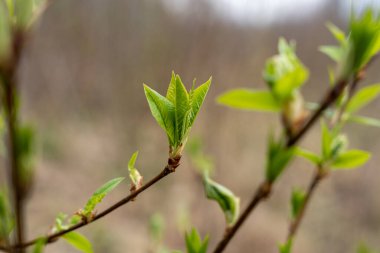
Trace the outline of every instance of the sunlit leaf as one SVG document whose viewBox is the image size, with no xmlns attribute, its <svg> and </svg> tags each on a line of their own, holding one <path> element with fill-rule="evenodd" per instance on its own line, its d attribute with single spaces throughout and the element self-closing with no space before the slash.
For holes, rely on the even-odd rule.
<svg viewBox="0 0 380 253">
<path fill-rule="evenodd" d="M 281 245 L 279 245 L 279 253 L 291 253 L 292 243 L 292 239 L 288 240 L 285 244 Z"/>
<path fill-rule="evenodd" d="M 329 57 L 334 61 L 336 62 L 340 62 L 344 56 L 345 51 L 344 50 L 343 48 L 336 46 L 321 46 L 320 48 L 319 46 L 319 51 L 323 53 Z"/>
<path fill-rule="evenodd" d="M 352 98 L 349 102 L 346 111 L 352 113 L 357 111 L 368 104 L 380 95 L 380 84 L 375 84 L 373 85 L 367 86 L 358 91 Z"/>
<path fill-rule="evenodd" d="M 248 89 L 236 89 L 227 92 L 221 95 L 217 98 L 217 102 L 224 105 L 235 108 L 240 109 L 247 110 L 264 111 L 277 112 L 281 110 L 281 106 L 276 100 L 270 92 L 264 91 L 260 91 Z"/>
<path fill-rule="evenodd" d="M 144 89 L 147 100 L 152 114 L 158 123 L 166 132 L 171 146 L 175 146 L 175 131 L 176 133 L 175 126 L 175 108 L 172 102 L 144 84 Z"/>
<path fill-rule="evenodd" d="M 326 25 L 329 30 L 333 35 L 337 41 L 341 44 L 345 44 L 346 42 L 346 36 L 344 32 L 345 31 L 343 31 L 332 23 L 328 22 Z"/>
<path fill-rule="evenodd" d="M 87 238 L 81 234 L 77 232 L 73 231 L 62 236 L 68 243 L 78 250 L 84 253 L 92 253 L 94 252 L 91 244 Z"/>
<path fill-rule="evenodd" d="M 371 155 L 370 153 L 365 151 L 359 150 L 350 150 L 341 154 L 331 163 L 331 167 L 334 169 L 350 169 L 362 166 L 363 165 L 370 159 Z"/>
</svg>

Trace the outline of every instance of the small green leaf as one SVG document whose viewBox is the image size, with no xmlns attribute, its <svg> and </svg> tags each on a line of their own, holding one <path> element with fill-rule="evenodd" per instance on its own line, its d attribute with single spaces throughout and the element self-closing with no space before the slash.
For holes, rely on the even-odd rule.
<svg viewBox="0 0 380 253">
<path fill-rule="evenodd" d="M 347 120 L 350 122 L 353 122 L 361 124 L 375 127 L 379 127 L 380 129 L 380 120 L 378 119 L 368 117 L 360 116 L 356 116 L 350 115 Z"/>
<path fill-rule="evenodd" d="M 287 148 L 282 140 L 278 141 L 275 140 L 272 133 L 269 138 L 267 151 L 266 172 L 266 181 L 273 183 L 283 171 L 294 156 L 295 152 L 295 148 Z"/>
<path fill-rule="evenodd" d="M 214 200 L 218 203 L 225 215 L 226 221 L 228 226 L 232 226 L 236 222 L 239 215 L 240 207 L 240 202 L 239 198 L 234 195 L 232 191 L 220 184 L 219 184 L 212 180 L 206 175 L 205 175 L 203 180 L 205 189 L 206 197 L 209 199 Z"/>
<path fill-rule="evenodd" d="M 321 158 L 316 154 L 310 151 L 300 148 L 296 148 L 295 151 L 295 155 L 297 155 L 306 159 L 312 163 L 313 164 L 317 165 L 321 163 Z"/>
<path fill-rule="evenodd" d="M 188 128 L 192 126 L 197 115 L 202 105 L 207 94 L 211 84 L 212 79 L 210 76 L 209 80 L 198 87 L 194 90 L 192 89 L 190 93 L 190 104 L 192 111 L 190 115 L 189 124 Z"/>
<path fill-rule="evenodd" d="M 124 178 L 123 177 L 119 177 L 111 180 L 106 183 L 97 190 L 88 201 L 86 205 L 83 210 L 82 214 L 87 217 L 91 215 L 97 204 L 99 204 L 107 194 L 115 188 L 120 182 L 124 180 Z"/>
<path fill-rule="evenodd" d="M 345 33 L 339 28 L 332 23 L 328 22 L 326 25 L 329 30 L 337 41 L 341 44 L 345 44 L 347 42 Z"/>
<path fill-rule="evenodd" d="M 375 54 L 377 54 L 380 48 L 380 19 L 378 14 L 371 8 L 367 8 L 360 17 L 352 17 L 350 24 L 350 33 L 349 40 L 352 45 L 353 65 L 352 70 L 356 72 L 366 65 Z"/>
<path fill-rule="evenodd" d="M 281 245 L 279 245 L 279 253 L 291 253 L 292 243 L 292 239 L 288 240 L 285 244 Z"/>
<path fill-rule="evenodd" d="M 176 130 L 176 136 L 175 140 L 177 140 L 177 141 L 176 145 L 181 144 L 179 143 L 183 140 L 188 128 L 188 121 L 190 109 L 189 100 L 189 96 L 185 87 L 183 83 L 178 75 L 176 75 L 175 101 L 170 101 L 173 103 L 175 107 Z"/>
<path fill-rule="evenodd" d="M 234 108 L 246 110 L 262 111 L 277 112 L 281 110 L 281 106 L 276 100 L 270 92 L 264 91 L 260 91 L 249 89 L 236 89 L 227 92 L 221 95 L 217 98 L 217 102 L 224 105 Z"/>
<path fill-rule="evenodd" d="M 42 237 L 43 238 L 38 239 L 33 249 L 33 253 L 43 253 L 43 251 L 45 247 L 47 241 L 46 238 Z"/>
<path fill-rule="evenodd" d="M 292 218 L 295 219 L 299 214 L 304 204 L 306 195 L 304 191 L 295 189 L 295 190 L 292 191 L 291 202 Z"/>
<path fill-rule="evenodd" d="M 4 241 L 8 240 L 8 238 L 13 229 L 15 222 L 14 223 L 14 218 L 12 214 L 11 205 L 10 206 L 9 196 L 6 189 L 0 189 L 0 241 L 4 240 Z"/>
<path fill-rule="evenodd" d="M 186 233 L 185 236 L 186 245 L 187 249 L 187 253 L 206 253 L 207 251 L 209 237 L 207 235 L 203 241 L 196 229 L 193 228 L 190 233 Z"/>
<path fill-rule="evenodd" d="M 175 107 L 172 102 L 144 84 L 144 89 L 147 100 L 152 114 L 158 123 L 166 132 L 171 146 L 175 146 L 175 136 L 176 138 L 175 131 L 176 133 L 175 124 Z"/>
<path fill-rule="evenodd" d="M 67 242 L 75 248 L 84 253 L 93 253 L 93 249 L 91 244 L 86 237 L 81 234 L 77 232 L 71 232 L 62 236 Z"/>
<path fill-rule="evenodd" d="M 130 159 L 128 164 L 129 176 L 132 182 L 132 187 L 136 188 L 135 189 L 135 190 L 141 187 L 142 181 L 142 177 L 139 172 L 135 167 L 135 163 L 138 155 L 138 151 L 136 151 L 132 156 Z"/>
<path fill-rule="evenodd" d="M 343 48 L 336 46 L 320 46 L 319 49 L 319 51 L 323 53 L 329 57 L 334 61 L 336 62 L 340 62 L 345 55 L 345 52 Z"/>
<path fill-rule="evenodd" d="M 370 159 L 371 155 L 370 153 L 365 151 L 359 150 L 350 150 L 341 154 L 332 162 L 331 167 L 336 170 L 339 169 L 350 169 L 358 167 L 363 165 Z"/>
<path fill-rule="evenodd" d="M 375 84 L 363 88 L 356 93 L 349 102 L 346 111 L 352 113 L 357 111 L 360 109 L 365 106 L 379 96 L 380 92 L 380 84 Z"/>
</svg>

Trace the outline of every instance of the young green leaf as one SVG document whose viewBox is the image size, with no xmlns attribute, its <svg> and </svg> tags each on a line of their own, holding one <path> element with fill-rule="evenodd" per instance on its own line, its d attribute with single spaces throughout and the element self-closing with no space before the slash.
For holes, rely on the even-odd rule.
<svg viewBox="0 0 380 253">
<path fill-rule="evenodd" d="M 232 226 L 236 222 L 239 215 L 240 207 L 240 199 L 234 195 L 232 191 L 220 184 L 219 184 L 212 180 L 206 175 L 205 175 L 203 180 L 205 189 L 206 197 L 209 199 L 214 200 L 218 203 L 225 215 L 226 221 L 228 226 Z"/>
<path fill-rule="evenodd" d="M 193 228 L 190 233 L 186 233 L 185 236 L 186 245 L 187 249 L 187 253 L 206 253 L 207 251 L 209 237 L 207 235 L 203 241 L 195 228 Z"/>
<path fill-rule="evenodd" d="M 347 121 L 356 123 L 365 125 L 375 127 L 379 127 L 380 129 L 380 120 L 378 119 L 368 117 L 360 116 L 356 116 L 350 115 L 349 117 L 348 115 Z"/>
<path fill-rule="evenodd" d="M 311 163 L 315 165 L 319 165 L 321 162 L 321 158 L 316 154 L 310 151 L 300 148 L 296 148 L 295 151 L 295 155 L 302 157 L 306 159 L 311 162 Z"/>
<path fill-rule="evenodd" d="M 136 151 L 132 156 L 130 159 L 128 164 L 129 176 L 132 182 L 132 185 L 131 190 L 136 190 L 141 187 L 143 178 L 135 167 L 135 163 L 138 155 L 138 151 Z"/>
<path fill-rule="evenodd" d="M 329 57 L 334 61 L 339 63 L 345 55 L 345 51 L 342 47 L 334 46 L 320 46 L 319 49 L 319 51 L 323 53 Z"/>
<path fill-rule="evenodd" d="M 371 155 L 370 153 L 365 151 L 359 150 L 349 150 L 339 155 L 331 164 L 332 169 L 350 169 L 358 167 L 363 165 L 370 159 Z"/>
<path fill-rule="evenodd" d="M 236 89 L 227 92 L 221 95 L 217 98 L 217 102 L 224 105 L 234 108 L 246 110 L 262 111 L 277 112 L 281 110 L 281 106 L 280 105 L 270 92 L 264 91 L 260 91 L 248 89 Z"/>
<path fill-rule="evenodd" d="M 294 156 L 295 152 L 295 148 L 289 148 L 285 146 L 282 140 L 278 141 L 274 139 L 273 135 L 270 135 L 269 140 L 267 151 L 266 174 L 266 180 L 269 182 L 274 182 L 283 171 Z"/>
<path fill-rule="evenodd" d="M 377 54 L 380 48 L 380 19 L 377 13 L 372 9 L 368 8 L 361 17 L 356 17 L 352 16 L 350 24 L 350 35 L 349 40 L 352 46 L 353 63 L 352 70 L 356 72 L 366 65 L 375 54 Z"/>
<path fill-rule="evenodd" d="M 124 180 L 124 178 L 123 177 L 119 177 L 111 180 L 106 183 L 97 190 L 95 192 L 92 196 L 88 201 L 81 214 L 88 218 L 90 217 L 97 204 L 99 204 L 107 194 L 115 188 L 120 182 Z"/>
<path fill-rule="evenodd" d="M 81 234 L 77 232 L 73 231 L 62 236 L 67 242 L 75 248 L 84 253 L 92 253 L 94 252 L 91 244 L 87 238 Z"/>
<path fill-rule="evenodd" d="M 43 238 L 38 239 L 34 246 L 34 247 L 32 252 L 35 253 L 43 253 L 43 249 L 45 248 L 46 242 L 46 238 L 42 237 Z"/>
<path fill-rule="evenodd" d="M 300 210 L 301 210 L 303 205 L 304 205 L 306 194 L 304 191 L 295 189 L 295 190 L 292 191 L 291 202 L 292 218 L 295 219 L 299 214 Z"/>
<path fill-rule="evenodd" d="M 189 124 L 188 128 L 192 126 L 197 115 L 202 105 L 207 94 L 211 84 L 212 79 L 210 76 L 210 79 L 195 89 L 196 90 L 191 89 L 190 94 L 190 106 L 192 111 L 191 111 L 189 119 Z"/>
<path fill-rule="evenodd" d="M 263 75 L 264 79 L 267 83 L 271 90 L 274 96 L 281 103 L 285 102 L 293 93 L 297 89 L 302 86 L 307 79 L 309 74 L 307 70 L 298 58 L 295 53 L 295 48 L 294 44 L 288 44 L 282 37 L 279 41 L 279 54 L 273 57 L 267 61 L 265 69 Z"/>
<path fill-rule="evenodd" d="M 363 88 L 356 93 L 349 102 L 347 106 L 347 112 L 352 113 L 357 111 L 368 104 L 380 95 L 380 84 L 375 84 Z"/>
<path fill-rule="evenodd" d="M 175 131 L 176 133 L 175 124 L 175 107 L 172 102 L 144 84 L 144 89 L 147 100 L 152 114 L 158 123 L 166 132 L 171 146 L 175 146 Z"/>
<path fill-rule="evenodd" d="M 336 40 L 342 45 L 345 45 L 343 44 L 347 43 L 346 35 L 345 35 L 344 31 L 343 31 L 332 23 L 328 22 L 326 25 L 329 30 Z"/>
<path fill-rule="evenodd" d="M 362 242 L 358 245 L 356 252 L 357 253 L 377 253 L 374 250 L 370 249 L 367 245 Z"/>
<path fill-rule="evenodd" d="M 292 243 L 292 239 L 288 240 L 285 244 L 281 245 L 279 245 L 279 253 L 291 253 Z"/>
<path fill-rule="evenodd" d="M 144 84 L 145 93 L 152 113 L 160 125 L 167 133 L 169 139 L 170 149 L 170 157 L 178 157 L 181 153 L 188 138 L 189 131 L 202 104 L 210 85 L 211 79 L 207 82 L 194 90 L 190 90 L 190 95 L 187 91 L 179 76 L 174 74 L 173 71 L 166 98 L 156 92 Z"/>
</svg>

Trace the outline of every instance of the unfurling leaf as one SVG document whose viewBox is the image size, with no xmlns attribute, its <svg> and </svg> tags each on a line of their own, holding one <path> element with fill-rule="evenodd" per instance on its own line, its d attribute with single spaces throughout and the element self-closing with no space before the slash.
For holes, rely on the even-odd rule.
<svg viewBox="0 0 380 253">
<path fill-rule="evenodd" d="M 106 183 L 97 190 L 88 201 L 86 205 L 82 211 L 81 214 L 87 218 L 91 218 L 92 213 L 96 206 L 98 204 L 102 201 L 105 196 L 117 186 L 120 182 L 124 180 L 124 178 L 123 177 L 119 177 L 111 180 Z"/>
<path fill-rule="evenodd" d="M 327 27 L 336 40 L 342 45 L 346 44 L 347 42 L 346 36 L 344 32 L 345 31 L 343 31 L 332 23 L 330 23 L 330 22 L 326 24 Z"/>
<path fill-rule="evenodd" d="M 169 140 L 170 148 L 170 158 L 176 158 L 180 157 L 185 144 L 187 140 L 190 129 L 193 124 L 207 93 L 211 83 L 211 78 L 205 83 L 195 89 L 192 88 L 189 93 L 186 89 L 179 76 L 174 74 L 173 71 L 166 97 L 165 98 L 144 84 L 145 93 L 152 113 L 159 124 L 166 132 Z"/>
<path fill-rule="evenodd" d="M 340 154 L 331 164 L 332 169 L 336 170 L 341 169 L 350 169 L 358 167 L 363 165 L 370 159 L 371 155 L 370 153 L 365 151 L 359 150 L 350 150 Z"/>
<path fill-rule="evenodd" d="M 32 20 L 34 9 L 34 0 L 15 0 L 15 13 L 17 24 L 19 28 L 24 29 L 28 27 Z"/>
<path fill-rule="evenodd" d="M 94 252 L 91 244 L 87 238 L 81 234 L 77 232 L 73 231 L 74 232 L 70 232 L 62 236 L 67 242 L 75 248 L 84 253 L 92 253 Z"/>
<path fill-rule="evenodd" d="M 283 171 L 294 156 L 295 152 L 295 148 L 291 147 L 291 148 L 287 147 L 282 139 L 278 141 L 274 139 L 273 135 L 270 135 L 268 143 L 267 151 L 266 172 L 266 180 L 271 183 L 274 182 Z"/>
<path fill-rule="evenodd" d="M 295 53 L 295 45 L 287 43 L 282 37 L 279 41 L 279 54 L 273 57 L 267 61 L 263 76 L 265 81 L 266 81 L 272 92 L 274 97 L 280 102 L 283 103 L 292 96 L 293 92 L 302 86 L 308 78 L 309 74 L 308 70 L 304 66 L 298 58 Z"/>
<path fill-rule="evenodd" d="M 347 112 L 352 113 L 357 111 L 371 102 L 380 95 L 380 84 L 376 84 L 368 86 L 367 86 L 358 91 L 352 98 L 349 102 L 346 109 Z"/>
<path fill-rule="evenodd" d="M 248 89 L 236 89 L 227 92 L 221 95 L 217 98 L 217 102 L 224 105 L 234 108 L 246 110 L 265 111 L 273 112 L 277 112 L 281 110 L 281 106 L 280 105 L 270 92 L 266 91 L 260 91 Z"/>
<path fill-rule="evenodd" d="M 291 202 L 291 207 L 292 213 L 291 211 L 292 217 L 293 219 L 297 217 L 302 208 L 304 204 L 306 195 L 304 191 L 300 190 L 294 190 L 292 191 Z"/>
<path fill-rule="evenodd" d="M 207 250 L 209 237 L 207 236 L 202 240 L 199 234 L 195 228 L 193 228 L 190 233 L 186 233 L 185 235 L 185 239 L 186 243 L 187 253 L 207 253 Z"/>
<path fill-rule="evenodd" d="M 128 164 L 129 176 L 132 182 L 131 191 L 134 191 L 138 189 L 142 186 L 142 182 L 143 178 L 135 167 L 135 163 L 138 155 L 138 151 L 136 151 L 132 156 L 130 159 Z"/>
<path fill-rule="evenodd" d="M 214 200 L 218 203 L 225 215 L 226 221 L 228 226 L 232 226 L 236 222 L 239 215 L 240 207 L 240 199 L 234 195 L 232 191 L 220 184 L 219 184 L 212 180 L 206 175 L 205 175 L 203 180 L 205 189 L 206 197 L 209 199 Z"/>
</svg>

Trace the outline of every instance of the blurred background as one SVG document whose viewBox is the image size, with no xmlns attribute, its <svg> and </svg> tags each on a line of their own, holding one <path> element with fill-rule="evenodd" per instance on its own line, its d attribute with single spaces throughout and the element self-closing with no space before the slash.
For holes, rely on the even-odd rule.
<svg viewBox="0 0 380 253">
<path fill-rule="evenodd" d="M 165 92 L 173 69 L 189 88 L 194 77 L 200 85 L 212 75 L 213 83 L 205 103 L 193 128 L 191 136 L 203 138 L 205 152 L 215 160 L 215 179 L 235 192 L 241 199 L 241 207 L 245 207 L 264 175 L 266 140 L 269 131 L 279 125 L 278 117 L 270 114 L 239 111 L 216 105 L 215 97 L 228 89 L 239 87 L 265 88 L 261 75 L 266 59 L 276 53 L 278 38 L 282 36 L 296 41 L 298 55 L 311 72 L 310 80 L 302 90 L 307 101 L 318 101 L 328 87 L 327 66 L 334 64 L 318 51 L 318 46 L 335 42 L 324 25 L 328 20 L 346 29 L 351 4 L 346 0 L 160 0 L 91 0 L 53 0 L 31 33 L 23 57 L 19 77 L 21 82 L 23 119 L 36 127 L 38 133 L 39 153 L 33 192 L 27 204 L 28 226 L 27 238 L 47 233 L 59 212 L 72 214 L 86 203 L 87 199 L 101 184 L 115 177 L 128 176 L 127 163 L 134 150 L 140 152 L 136 165 L 147 181 L 164 168 L 168 154 L 166 137 L 151 115 L 144 95 L 142 83 L 146 83 L 161 93 Z M 177 172 L 114 213 L 80 230 L 93 242 L 95 252 L 124 253 L 157 253 L 148 225 L 152 215 L 159 213 L 165 226 L 163 242 L 168 249 L 184 249 L 183 230 L 189 223 L 200 231 L 202 235 L 210 234 L 210 249 L 218 242 L 224 231 L 224 217 L 216 203 L 205 199 L 201 182 L 186 154 Z M 322 183 L 312 201 L 295 242 L 294 252 L 306 253 L 335 252 L 342 253 L 353 252 L 361 240 L 380 250 L 380 203 L 378 195 L 380 189 L 379 164 L 380 140 L 379 129 L 350 125 L 344 130 L 350 137 L 352 147 L 360 148 L 373 152 L 373 159 L 361 169 L 334 173 Z M 292 187 L 306 187 L 313 171 L 312 166 L 298 158 L 292 164 L 275 187 L 272 197 L 257 209 L 238 233 L 225 252 L 277 252 L 277 245 L 285 240 L 290 215 L 288 202 Z M 126 195 L 130 189 L 127 181 L 106 198 L 98 209 L 102 209 Z M 303 141 L 303 145 L 315 150 L 319 150 L 319 131 L 316 127 Z M 46 252 L 77 252 L 61 240 L 47 247 Z M 379 61 L 372 66 L 364 83 L 369 84 L 380 80 Z M 379 117 L 380 103 L 379 99 L 363 111 L 363 115 Z M 354 1 L 359 10 L 362 5 L 371 3 L 379 6 L 378 1 Z"/>
</svg>

